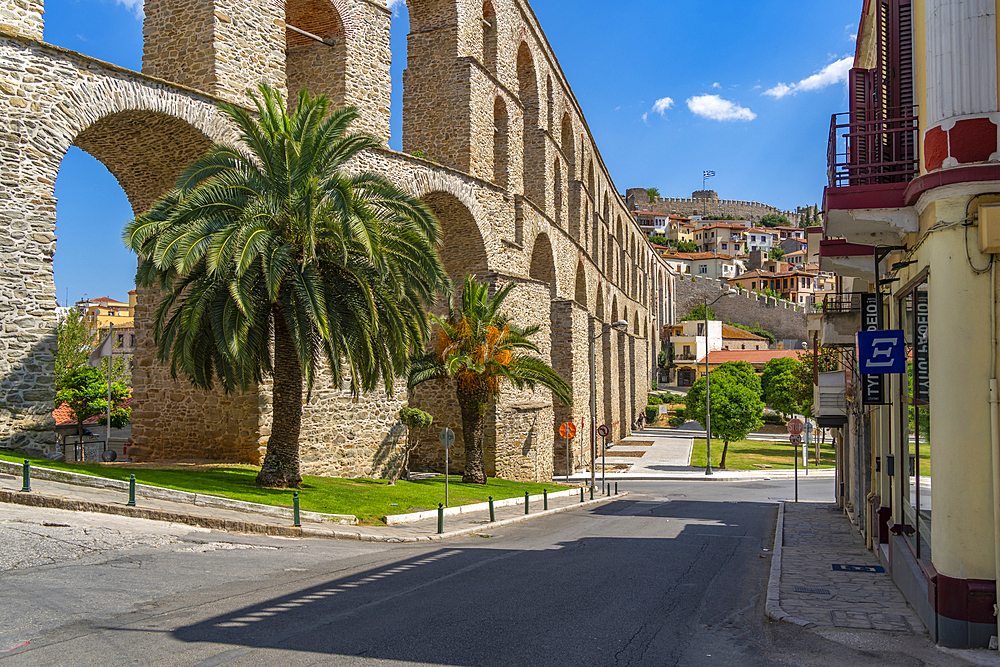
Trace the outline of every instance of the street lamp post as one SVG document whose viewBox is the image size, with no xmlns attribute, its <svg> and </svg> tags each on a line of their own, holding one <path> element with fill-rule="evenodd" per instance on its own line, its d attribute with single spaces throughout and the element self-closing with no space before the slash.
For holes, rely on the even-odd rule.
<svg viewBox="0 0 1000 667">
<path fill-rule="evenodd" d="M 596 431 L 597 427 L 596 418 L 596 359 L 595 342 L 613 328 L 619 330 L 627 328 L 628 324 L 626 320 L 622 319 L 610 324 L 603 326 L 601 332 L 589 338 L 590 352 L 590 384 L 591 408 L 591 488 L 595 483 L 596 465 Z"/>
<path fill-rule="evenodd" d="M 711 463 L 711 428 L 710 405 L 710 386 L 709 363 L 708 312 L 708 307 L 724 297 L 730 297 L 736 295 L 737 291 L 730 288 L 725 292 L 709 302 L 706 295 L 704 299 L 704 332 L 706 345 L 705 352 L 706 405 L 706 475 L 713 475 Z"/>
</svg>

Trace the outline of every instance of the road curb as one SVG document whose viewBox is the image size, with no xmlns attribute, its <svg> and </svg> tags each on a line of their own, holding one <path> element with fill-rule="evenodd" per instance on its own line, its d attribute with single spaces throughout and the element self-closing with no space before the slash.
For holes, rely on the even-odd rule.
<svg viewBox="0 0 1000 667">
<path fill-rule="evenodd" d="M 779 501 L 779 506 L 775 532 L 775 537 L 772 552 L 772 558 L 765 604 L 766 615 L 774 621 L 785 622 L 809 628 L 816 627 L 815 623 L 790 615 L 780 608 L 780 583 L 782 563 L 783 526 L 785 503 Z"/>
<path fill-rule="evenodd" d="M 532 519 L 605 503 L 627 496 L 628 492 L 585 501 L 584 502 L 439 534 L 409 537 L 366 534 L 342 531 L 277 525 L 183 514 L 161 510 L 66 499 L 29 493 L 0 490 L 0 502 L 27 506 L 116 515 L 196 526 L 227 532 L 257 534 L 286 537 L 308 537 L 384 543 L 409 543 L 427 541 L 437 541 L 481 532 L 489 528 L 506 526 Z"/>
</svg>

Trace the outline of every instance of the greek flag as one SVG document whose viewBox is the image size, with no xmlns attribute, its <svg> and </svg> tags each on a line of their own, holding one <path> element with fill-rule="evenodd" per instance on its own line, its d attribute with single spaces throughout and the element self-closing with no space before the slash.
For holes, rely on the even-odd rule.
<svg viewBox="0 0 1000 667">
<path fill-rule="evenodd" d="M 703 172 L 703 178 L 706 179 L 712 177 L 713 177 L 717 174 L 714 171 L 710 170 L 706 170 L 704 171 Z"/>
</svg>

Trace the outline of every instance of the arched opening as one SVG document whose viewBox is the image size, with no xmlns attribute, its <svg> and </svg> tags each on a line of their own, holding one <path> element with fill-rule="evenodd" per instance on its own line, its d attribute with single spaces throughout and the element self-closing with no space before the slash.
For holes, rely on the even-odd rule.
<svg viewBox="0 0 1000 667">
<path fill-rule="evenodd" d="M 554 96 L 551 75 L 547 75 L 546 80 L 546 99 L 547 109 L 546 128 L 550 134 L 554 133 Z"/>
<path fill-rule="evenodd" d="M 627 437 L 631 432 L 631 426 L 633 421 L 632 412 L 629 407 L 631 397 L 627 391 L 627 377 L 633 374 L 634 370 L 628 363 L 628 354 L 629 336 L 626 330 L 617 332 L 618 371 L 616 375 L 618 379 L 618 396 L 619 426 L 620 424 L 619 438 Z M 623 307 L 622 319 L 628 322 L 629 318 L 627 308 Z"/>
<path fill-rule="evenodd" d="M 609 198 L 607 192 L 604 193 L 603 216 L 603 221 L 610 226 L 611 223 L 610 218 L 610 207 Z"/>
<path fill-rule="evenodd" d="M 602 322 L 606 322 L 605 316 L 603 290 L 603 284 L 598 284 L 596 291 L 596 301 L 594 311 L 595 317 Z"/>
<path fill-rule="evenodd" d="M 343 106 L 346 93 L 346 77 L 347 47 L 343 23 L 339 14 L 330 0 L 288 0 L 285 5 L 285 29 L 286 83 L 291 107 L 301 88 L 306 87 L 311 95 L 325 94 L 330 98 L 332 108 Z M 297 28 L 323 39 L 318 41 L 291 28 Z"/>
<path fill-rule="evenodd" d="M 518 51 L 517 68 L 519 91 L 519 98 L 524 109 L 523 118 L 523 194 L 540 207 L 544 207 L 546 199 L 545 180 L 546 176 L 545 159 L 544 132 L 539 129 L 539 102 L 537 76 L 531 53 L 527 43 L 522 42 Z"/>
<path fill-rule="evenodd" d="M 482 61 L 487 70 L 495 76 L 498 76 L 497 25 L 497 17 L 493 6 L 491 2 L 487 0 L 483 5 L 482 17 L 483 33 L 483 52 Z"/>
<path fill-rule="evenodd" d="M 571 180 L 576 177 L 575 170 L 575 144 L 573 136 L 573 129 L 572 120 L 568 112 L 563 114 L 561 125 L 561 149 L 568 165 L 567 178 Z"/>
<path fill-rule="evenodd" d="M 536 238 L 532 250 L 529 272 L 529 277 L 548 285 L 554 296 L 556 292 L 556 279 L 555 262 L 551 243 L 547 234 L 541 233 Z"/>
<path fill-rule="evenodd" d="M 553 181 L 554 195 L 553 199 L 554 211 L 554 218 L 558 226 L 562 226 L 563 220 L 563 192 L 562 169 L 558 157 L 554 160 L 553 169 Z"/>
<path fill-rule="evenodd" d="M 574 298 L 577 303 L 585 308 L 588 308 L 588 304 L 586 278 L 586 273 L 582 261 L 578 263 L 576 274 Z"/>
<path fill-rule="evenodd" d="M 494 105 L 493 167 L 494 183 L 503 188 L 507 188 L 508 184 L 509 164 L 509 122 L 506 104 L 502 98 L 497 95 Z"/>
<path fill-rule="evenodd" d="M 592 200 L 597 201 L 597 194 L 595 190 L 594 174 L 593 161 L 589 159 L 588 164 L 587 185 L 589 194 Z"/>
<path fill-rule="evenodd" d="M 435 215 L 442 228 L 442 241 L 438 249 L 439 254 L 446 271 L 456 285 L 460 285 L 466 274 L 472 274 L 481 280 L 487 278 L 488 264 L 485 244 L 477 222 L 465 204 L 452 194 L 444 192 L 437 191 L 426 194 L 421 197 Z"/>
</svg>

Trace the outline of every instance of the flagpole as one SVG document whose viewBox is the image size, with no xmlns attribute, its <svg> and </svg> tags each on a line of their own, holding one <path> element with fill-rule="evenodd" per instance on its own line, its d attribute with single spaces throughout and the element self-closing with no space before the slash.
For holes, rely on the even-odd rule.
<svg viewBox="0 0 1000 667">
<path fill-rule="evenodd" d="M 111 370 L 113 358 L 113 348 L 114 344 L 113 337 L 113 322 L 109 322 L 109 340 L 111 344 L 111 353 L 108 357 L 107 384 L 108 388 L 107 411 L 107 423 L 105 449 L 107 449 L 110 444 L 111 420 Z"/>
</svg>

